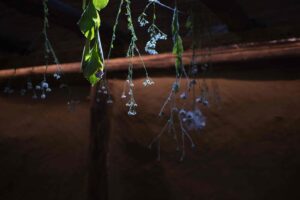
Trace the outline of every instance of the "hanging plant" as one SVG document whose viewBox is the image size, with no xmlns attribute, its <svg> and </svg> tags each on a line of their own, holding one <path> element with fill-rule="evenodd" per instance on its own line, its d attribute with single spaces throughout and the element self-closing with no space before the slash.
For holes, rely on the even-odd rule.
<svg viewBox="0 0 300 200">
<path fill-rule="evenodd" d="M 86 0 L 83 0 L 83 7 L 84 11 L 78 23 L 80 29 L 83 35 L 85 36 L 86 40 L 85 46 L 83 52 L 81 67 L 84 77 L 94 86 L 102 77 L 104 73 L 104 59 L 101 41 L 99 31 L 101 23 L 99 12 L 107 6 L 109 0 L 93 0 L 89 1 L 88 5 L 86 7 Z"/>
<path fill-rule="evenodd" d="M 153 5 L 153 13 L 152 22 L 147 31 L 150 35 L 150 40 L 146 43 L 145 50 L 147 53 L 153 55 L 158 54 L 157 50 L 156 49 L 157 42 L 160 40 L 167 40 L 167 35 L 159 29 L 157 25 L 156 24 L 156 2 L 159 2 L 157 1 L 149 1 L 141 15 L 138 17 L 138 21 L 141 27 L 145 27 L 150 22 L 146 19 L 147 15 L 146 12 L 150 5 Z"/>
<path fill-rule="evenodd" d="M 40 92 L 41 93 L 40 98 L 42 99 L 46 99 L 48 93 L 52 92 L 50 85 L 47 80 L 47 72 L 50 61 L 48 60 L 52 57 L 53 61 L 56 66 L 56 71 L 53 75 L 54 79 L 60 81 L 60 88 L 62 89 L 66 89 L 67 91 L 67 95 L 68 101 L 67 103 L 70 110 L 73 110 L 73 108 L 77 102 L 72 99 L 71 94 L 71 90 L 67 84 L 62 80 L 63 74 L 63 72 L 61 68 L 60 63 L 49 39 L 48 36 L 49 21 L 48 19 L 49 13 L 48 4 L 48 0 L 43 0 L 44 16 L 43 25 L 43 29 L 42 33 L 44 41 L 44 51 L 45 67 L 45 71 L 43 76 L 43 80 L 37 85 L 33 88 L 32 85 L 31 79 L 28 79 L 27 86 L 27 90 L 32 90 L 33 94 L 32 98 L 37 100 L 38 96 L 38 92 Z"/>
</svg>

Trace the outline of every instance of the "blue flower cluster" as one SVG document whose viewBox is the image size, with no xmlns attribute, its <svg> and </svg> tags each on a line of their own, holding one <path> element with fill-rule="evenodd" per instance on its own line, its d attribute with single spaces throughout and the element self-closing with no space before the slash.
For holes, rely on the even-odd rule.
<svg viewBox="0 0 300 200">
<path fill-rule="evenodd" d="M 206 120 L 202 113 L 199 109 L 196 109 L 191 111 L 187 111 L 183 109 L 182 108 L 179 112 L 179 115 L 183 123 L 188 130 L 191 131 L 195 130 L 195 131 L 203 129 L 206 125 Z"/>
<path fill-rule="evenodd" d="M 150 39 L 147 43 L 145 47 L 145 51 L 150 54 L 153 55 L 158 54 L 156 47 L 157 41 L 162 40 L 167 40 L 167 35 L 160 30 L 155 24 L 152 24 L 148 29 L 148 33 L 150 33 Z"/>
<path fill-rule="evenodd" d="M 52 91 L 47 82 L 45 78 L 41 83 L 35 86 L 35 90 L 40 91 L 41 91 L 41 95 L 40 98 L 42 99 L 46 99 L 46 93 L 50 93 Z M 34 96 L 31 98 L 36 99 L 37 97 L 37 96 L 34 92 Z"/>
</svg>

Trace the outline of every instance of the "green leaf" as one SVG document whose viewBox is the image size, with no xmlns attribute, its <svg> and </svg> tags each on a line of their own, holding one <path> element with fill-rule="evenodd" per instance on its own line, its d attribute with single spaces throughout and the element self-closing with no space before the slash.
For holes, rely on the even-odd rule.
<svg viewBox="0 0 300 200">
<path fill-rule="evenodd" d="M 175 67 L 177 75 L 179 75 L 179 70 L 181 69 L 182 65 L 182 55 L 184 51 L 183 47 L 183 43 L 181 38 L 180 35 L 177 35 L 176 38 L 173 48 L 173 54 L 177 56 L 176 57 Z"/>
<path fill-rule="evenodd" d="M 86 66 L 91 57 L 90 50 L 90 42 L 87 38 L 86 41 L 83 51 L 82 56 L 81 66 L 81 70 L 83 71 L 85 66 Z"/>
<path fill-rule="evenodd" d="M 172 28 L 173 42 L 173 53 L 176 57 L 175 67 L 177 76 L 179 75 L 179 70 L 181 69 L 182 65 L 182 55 L 184 51 L 183 44 L 182 40 L 179 34 L 179 26 L 178 15 L 178 11 L 176 7 L 175 7 L 172 24 Z"/>
<path fill-rule="evenodd" d="M 98 11 L 100 11 L 107 6 L 107 5 L 109 1 L 110 0 L 94 0 L 92 1 L 95 7 Z"/>
<path fill-rule="evenodd" d="M 79 20 L 78 24 L 82 33 L 84 34 L 87 39 L 92 40 L 95 36 L 95 32 L 100 26 L 100 17 L 95 7 L 92 3 L 89 3 L 82 15 L 80 20 Z"/>
<path fill-rule="evenodd" d="M 103 71 L 104 67 L 99 54 L 99 48 L 97 44 L 96 42 L 93 47 L 89 52 L 88 54 L 84 55 L 83 72 L 85 78 L 90 81 L 91 84 L 93 85 L 101 79 L 96 76 L 96 75 L 99 71 Z"/>
<path fill-rule="evenodd" d="M 173 51 L 173 55 L 174 54 L 178 56 L 181 56 L 184 50 L 183 47 L 183 43 L 181 38 L 180 35 L 177 35 L 174 41 Z"/>
<path fill-rule="evenodd" d="M 94 74 L 87 78 L 88 80 L 91 84 L 93 86 L 100 80 L 97 76 L 96 78 L 96 74 Z"/>
</svg>

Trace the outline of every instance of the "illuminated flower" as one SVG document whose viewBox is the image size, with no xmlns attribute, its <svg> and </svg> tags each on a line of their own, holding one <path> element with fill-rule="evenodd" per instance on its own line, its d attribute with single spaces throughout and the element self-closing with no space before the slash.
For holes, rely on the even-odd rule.
<svg viewBox="0 0 300 200">
<path fill-rule="evenodd" d="M 121 96 L 122 99 L 125 99 L 127 96 L 126 97 L 125 92 L 123 92 Z"/>
<path fill-rule="evenodd" d="M 146 18 L 148 16 L 144 13 L 143 13 L 138 17 L 138 21 L 141 27 L 142 27 L 146 26 L 149 22 Z"/>
<path fill-rule="evenodd" d="M 179 111 L 179 115 L 185 127 L 190 131 L 195 130 L 199 130 L 203 129 L 206 125 L 206 120 L 202 113 L 199 109 L 196 109 L 192 111 L 186 111 L 182 109 Z"/>
<path fill-rule="evenodd" d="M 135 116 L 137 113 L 134 107 L 133 107 L 129 109 L 128 114 L 130 116 Z"/>
<path fill-rule="evenodd" d="M 45 99 L 46 97 L 45 93 L 42 93 L 41 98 L 41 99 Z"/>
<path fill-rule="evenodd" d="M 144 87 L 149 86 L 154 84 L 154 82 L 151 78 L 148 77 L 143 81 L 143 85 L 146 86 Z"/>
<path fill-rule="evenodd" d="M 156 47 L 157 41 L 161 40 L 165 40 L 167 39 L 167 35 L 160 30 L 155 24 L 152 24 L 148 29 L 148 33 L 150 33 L 150 40 L 146 43 L 145 50 L 148 53 L 152 55 L 158 54 L 157 50 L 156 52 Z"/>
<path fill-rule="evenodd" d="M 61 76 L 60 72 L 57 72 L 53 74 L 54 78 L 57 80 L 58 80 L 62 77 Z"/>
<path fill-rule="evenodd" d="M 49 84 L 45 81 L 44 81 L 41 83 L 41 87 L 44 89 L 48 88 L 49 86 Z"/>
<path fill-rule="evenodd" d="M 180 97 L 182 99 L 187 99 L 188 96 L 186 92 L 185 92 L 181 94 Z"/>
<path fill-rule="evenodd" d="M 112 104 L 113 103 L 112 99 L 108 99 L 107 102 L 107 104 Z"/>
</svg>

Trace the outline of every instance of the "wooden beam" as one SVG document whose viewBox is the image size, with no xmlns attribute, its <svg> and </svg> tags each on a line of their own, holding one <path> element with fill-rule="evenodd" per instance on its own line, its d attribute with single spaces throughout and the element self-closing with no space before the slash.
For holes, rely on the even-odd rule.
<svg viewBox="0 0 300 200">
<path fill-rule="evenodd" d="M 210 50 L 208 49 L 204 49 L 197 51 L 196 63 L 205 63 L 209 62 L 214 63 L 223 63 L 230 62 L 247 61 L 256 59 L 271 58 L 291 56 L 300 56 L 300 40 L 292 39 L 279 42 L 281 41 L 255 44 L 255 43 L 214 48 Z M 148 69 L 163 69 L 172 68 L 174 65 L 174 55 L 170 53 L 163 53 L 165 54 L 143 56 L 142 58 Z M 135 69 L 143 69 L 140 58 L 136 57 L 132 59 L 124 58 L 117 58 L 106 61 L 106 66 L 109 72 L 115 72 L 127 70 L 128 66 L 128 63 L 132 62 Z M 13 76 L 24 76 L 32 74 L 42 74 L 46 71 L 44 66 L 36 66 L 32 68 L 20 68 L 15 71 L 14 69 L 0 70 L 0 78 L 7 78 Z M 74 63 L 62 64 L 61 68 L 64 73 L 82 73 L 79 61 Z M 188 51 L 183 54 L 183 63 L 188 66 L 191 62 L 192 52 Z M 47 74 L 54 74 L 57 70 L 57 65 L 51 65 L 48 67 Z"/>
</svg>

